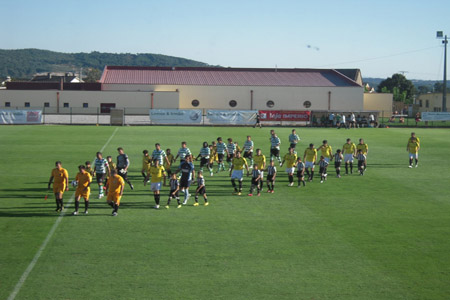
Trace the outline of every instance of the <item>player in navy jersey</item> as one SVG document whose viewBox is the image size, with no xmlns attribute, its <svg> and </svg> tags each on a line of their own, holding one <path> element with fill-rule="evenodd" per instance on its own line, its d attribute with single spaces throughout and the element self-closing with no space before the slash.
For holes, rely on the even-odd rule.
<svg viewBox="0 0 450 300">
<path fill-rule="evenodd" d="M 340 149 L 338 149 L 334 155 L 335 166 L 337 177 L 339 178 L 341 177 L 340 172 L 341 163 L 343 159 L 343 154 L 342 154 Z"/>
<path fill-rule="evenodd" d="M 186 205 L 190 195 L 189 193 L 189 189 L 191 181 L 195 179 L 194 166 L 192 162 L 192 157 L 190 156 L 186 156 L 184 162 L 180 165 L 178 170 L 177 173 L 181 171 L 180 184 L 180 190 L 183 191 L 184 189 L 184 198 L 183 205 Z"/>
<path fill-rule="evenodd" d="M 132 190 L 134 189 L 134 188 L 127 176 L 128 170 L 130 163 L 128 156 L 124 153 L 123 147 L 119 147 L 117 150 L 119 154 L 117 157 L 117 165 L 118 175 L 119 175 L 123 178 L 125 182 L 127 182 Z"/>
</svg>

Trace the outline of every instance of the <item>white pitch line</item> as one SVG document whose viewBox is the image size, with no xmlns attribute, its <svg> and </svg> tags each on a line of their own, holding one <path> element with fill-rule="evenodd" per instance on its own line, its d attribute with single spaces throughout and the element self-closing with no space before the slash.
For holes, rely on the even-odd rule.
<svg viewBox="0 0 450 300">
<path fill-rule="evenodd" d="M 48 243 L 65 215 L 63 211 L 58 217 L 50 230 L 41 246 L 19 280 L 14 289 L 7 299 L 10 300 L 14 300 L 23 285 L 40 257 L 42 253 L 45 249 Z M 119 128 L 118 126 L 114 131 L 110 137 L 101 149 L 100 152 L 104 152 L 103 151 L 112 139 L 118 130 Z M 66 207 L 66 208 L 70 207 L 70 206 L 74 199 L 75 193 L 73 193 Z"/>
</svg>

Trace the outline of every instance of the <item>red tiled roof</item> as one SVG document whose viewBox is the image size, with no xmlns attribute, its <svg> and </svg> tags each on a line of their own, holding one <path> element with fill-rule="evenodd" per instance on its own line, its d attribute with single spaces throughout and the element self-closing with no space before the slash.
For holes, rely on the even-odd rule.
<svg viewBox="0 0 450 300">
<path fill-rule="evenodd" d="M 331 69 L 268 69 L 222 68 L 176 67 L 136 67 L 114 66 L 106 66 L 100 82 L 104 84 L 169 85 L 189 85 L 212 86 L 283 86 L 312 87 L 359 86 L 356 82 Z"/>
</svg>

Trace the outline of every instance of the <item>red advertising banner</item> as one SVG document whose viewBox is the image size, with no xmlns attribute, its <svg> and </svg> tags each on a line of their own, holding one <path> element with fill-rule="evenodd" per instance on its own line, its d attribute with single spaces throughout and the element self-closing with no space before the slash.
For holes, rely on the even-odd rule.
<svg viewBox="0 0 450 300">
<path fill-rule="evenodd" d="M 309 121 L 310 119 L 310 111 L 295 111 L 273 110 L 261 110 L 260 109 L 259 114 L 261 118 L 261 121 Z"/>
</svg>

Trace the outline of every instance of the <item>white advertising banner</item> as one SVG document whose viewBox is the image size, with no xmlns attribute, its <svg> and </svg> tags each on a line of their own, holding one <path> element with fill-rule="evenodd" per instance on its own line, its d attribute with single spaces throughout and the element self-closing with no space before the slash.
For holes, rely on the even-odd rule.
<svg viewBox="0 0 450 300">
<path fill-rule="evenodd" d="M 0 123 L 3 124 L 38 124 L 42 123 L 42 110 L 0 110 Z"/>
<path fill-rule="evenodd" d="M 423 112 L 422 115 L 422 121 L 450 121 L 450 112 Z"/>
<path fill-rule="evenodd" d="M 149 112 L 151 122 L 158 124 L 201 124 L 202 120 L 202 110 L 196 109 L 189 109 L 185 110 L 179 109 L 150 109 Z"/>
<path fill-rule="evenodd" d="M 212 124 L 220 124 L 241 125 L 245 125 L 254 124 L 256 119 L 257 110 L 238 111 L 228 110 L 207 110 L 206 115 L 207 120 Z"/>
</svg>

